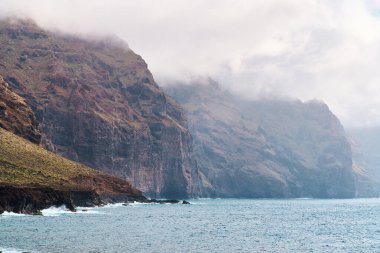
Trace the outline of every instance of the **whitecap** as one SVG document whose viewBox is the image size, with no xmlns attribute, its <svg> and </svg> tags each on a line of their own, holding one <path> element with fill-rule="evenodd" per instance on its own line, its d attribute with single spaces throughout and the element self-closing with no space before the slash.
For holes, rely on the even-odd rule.
<svg viewBox="0 0 380 253">
<path fill-rule="evenodd" d="M 108 204 L 100 206 L 98 207 L 101 208 L 114 208 L 121 207 L 125 205 L 125 203 L 114 203 L 112 204 Z"/>
<path fill-rule="evenodd" d="M 23 249 L 24 250 L 12 248 L 1 248 L 0 246 L 0 252 L 5 253 L 22 253 L 26 252 L 31 253 L 37 253 L 36 251 L 32 251 Z"/>
<path fill-rule="evenodd" d="M 49 208 L 42 210 L 41 212 L 43 216 L 58 217 L 56 216 L 66 215 L 85 214 L 101 214 L 101 212 L 94 210 L 94 208 L 81 207 L 77 207 L 77 208 L 76 212 L 72 212 L 71 210 L 67 209 L 65 205 L 63 205 L 59 207 L 55 207 L 53 206 Z"/>
<path fill-rule="evenodd" d="M 7 211 L 3 212 L 0 216 L 26 216 L 26 214 L 21 214 L 12 212 L 8 212 Z"/>
<path fill-rule="evenodd" d="M 74 213 L 68 209 L 67 209 L 65 205 L 63 205 L 59 207 L 55 207 L 53 206 L 49 208 L 45 209 L 44 208 L 41 212 L 43 216 L 49 216 L 54 217 L 59 216 L 63 214 L 67 214 Z"/>
</svg>

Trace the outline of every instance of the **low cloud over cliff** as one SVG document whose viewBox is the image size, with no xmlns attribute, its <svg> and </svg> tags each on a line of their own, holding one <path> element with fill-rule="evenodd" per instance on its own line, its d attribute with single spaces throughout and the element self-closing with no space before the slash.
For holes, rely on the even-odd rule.
<svg viewBox="0 0 380 253">
<path fill-rule="evenodd" d="M 60 1 L 38 0 L 0 0 L 0 13 L 2 17 L 15 15 L 34 18 L 40 25 L 53 29 L 86 34 L 115 34 L 127 41 L 132 49 L 143 56 L 161 86 L 173 80 L 185 80 L 197 76 L 209 76 L 230 87 L 238 93 L 253 97 L 264 94 L 297 97 L 305 100 L 315 98 L 324 100 L 346 125 L 371 125 L 380 123 L 380 73 L 378 69 L 380 62 L 380 0 L 344 0 L 340 1 L 292 0 L 241 1 L 217 0 L 185 0 L 181 1 L 169 0 L 158 1 L 152 0 L 129 1 L 73 0 Z"/>
</svg>

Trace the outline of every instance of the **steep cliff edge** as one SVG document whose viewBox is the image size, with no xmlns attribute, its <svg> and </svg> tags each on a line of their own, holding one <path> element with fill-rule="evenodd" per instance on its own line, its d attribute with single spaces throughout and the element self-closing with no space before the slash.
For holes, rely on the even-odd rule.
<svg viewBox="0 0 380 253">
<path fill-rule="evenodd" d="M 143 196 L 141 191 L 134 188 L 127 182 L 121 179 L 89 168 L 85 166 L 68 160 L 50 152 L 24 139 L 27 135 L 22 138 L 0 127 L 0 214 L 6 211 L 10 212 L 30 214 L 39 214 L 41 210 L 53 206 L 60 206 L 64 205 L 70 210 L 75 211 L 76 206 L 92 206 L 118 202 L 131 202 L 135 201 L 139 202 L 156 203 L 180 203 L 179 201 L 173 200 L 162 200 L 148 199 Z M 26 104 L 22 104 L 25 110 L 17 110 L 13 116 L 18 119 L 24 118 L 24 112 L 30 110 Z M 2 101 L 2 95 L 0 92 L 0 101 Z M 13 93 L 19 100 L 20 97 Z M 7 95 L 13 92 L 9 91 Z"/>
<path fill-rule="evenodd" d="M 208 85 L 181 85 L 167 88 L 166 91 L 179 101 L 188 113 L 189 128 L 194 138 L 194 150 L 201 174 L 203 187 L 203 194 L 216 197 L 304 197 L 327 198 L 349 198 L 355 196 L 355 175 L 353 168 L 350 144 L 338 119 L 333 115 L 325 104 L 315 101 L 304 103 L 298 101 L 264 100 L 250 101 L 242 99 L 222 89 L 216 84 L 212 83 Z"/>
<path fill-rule="evenodd" d="M 97 205 L 103 203 L 110 203 L 118 201 L 147 201 L 140 191 L 134 188 L 127 182 L 68 160 L 52 153 L 36 145 L 1 128 L 0 129 L 0 212 L 9 211 L 25 213 L 36 213 L 40 210 L 52 206 L 64 205 L 73 210 L 76 205 L 85 206 Z"/>
<path fill-rule="evenodd" d="M 65 205 L 71 210 L 75 210 L 75 206 L 90 206 L 119 201 L 147 201 L 140 191 L 134 188 L 126 181 L 91 169 L 58 156 L 45 150 L 28 140 L 38 143 L 41 135 L 33 112 L 23 99 L 11 90 L 8 85 L 0 75 L 0 195 L 0 212 L 9 211 L 20 213 L 37 213 L 46 207 Z"/>
<path fill-rule="evenodd" d="M 130 50 L 126 45 L 116 40 L 107 38 L 88 40 L 75 37 L 51 33 L 43 30 L 30 21 L 8 20 L 0 22 L 0 73 L 16 93 L 23 97 L 33 110 L 40 125 L 42 134 L 42 145 L 52 151 L 65 157 L 128 180 L 136 187 L 148 195 L 155 197 L 168 197 L 173 198 L 186 197 L 197 191 L 198 174 L 189 155 L 191 147 L 191 136 L 186 127 L 186 119 L 180 106 L 157 86 L 143 59 Z"/>
<path fill-rule="evenodd" d="M 31 141 L 35 143 L 39 143 L 41 138 L 41 134 L 39 130 L 37 121 L 36 121 L 34 113 L 21 97 L 16 94 L 10 89 L 8 84 L 4 80 L 2 76 L 0 76 L 0 127 L 12 132 Z"/>
<path fill-rule="evenodd" d="M 366 196 L 372 192 L 374 196 L 379 197 L 380 195 L 380 158 L 379 154 L 380 128 L 377 126 L 370 127 L 361 127 L 351 128 L 347 130 L 350 133 L 353 145 L 353 151 L 354 159 L 358 174 L 359 175 L 358 180 L 361 184 L 361 188 L 359 188 L 358 196 Z"/>
</svg>

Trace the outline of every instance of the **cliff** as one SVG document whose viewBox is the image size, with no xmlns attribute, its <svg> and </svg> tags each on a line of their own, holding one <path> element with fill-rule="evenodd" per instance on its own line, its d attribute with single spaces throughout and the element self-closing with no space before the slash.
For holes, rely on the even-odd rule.
<svg viewBox="0 0 380 253">
<path fill-rule="evenodd" d="M 215 83 L 205 85 L 193 84 L 170 87 L 165 90 L 179 101 L 183 106 L 188 114 L 189 127 L 194 139 L 194 150 L 202 179 L 203 195 L 217 197 L 303 197 L 326 198 L 347 198 L 354 197 L 356 190 L 350 143 L 341 124 L 325 104 L 315 101 L 305 103 L 295 100 L 284 100 L 268 99 L 252 101 L 242 99 L 222 89 Z"/>
<path fill-rule="evenodd" d="M 117 201 L 129 201 L 133 200 L 146 201 L 141 192 L 133 188 L 127 182 L 93 170 L 67 160 L 51 153 L 26 140 L 27 139 L 38 144 L 41 135 L 33 112 L 23 99 L 10 89 L 0 75 L 0 197 L 0 212 L 9 211 L 20 213 L 37 213 L 42 209 L 52 206 L 66 205 L 69 209 L 74 210 L 76 205 L 88 206 Z M 18 137 L 10 132 L 13 132 L 21 137 Z"/>
<path fill-rule="evenodd" d="M 380 157 L 378 152 L 379 148 L 380 134 L 380 128 L 377 126 L 372 126 L 370 127 L 357 127 L 348 129 L 349 134 L 350 133 L 353 145 L 353 151 L 354 159 L 358 176 L 358 180 L 361 186 L 358 193 L 359 196 L 365 196 L 372 195 L 377 197 L 380 196 Z"/>
<path fill-rule="evenodd" d="M 41 138 L 41 134 L 39 130 L 37 121 L 33 112 L 29 106 L 25 103 L 24 99 L 19 96 L 9 89 L 9 85 L 4 81 L 2 76 L 0 76 L 0 127 L 10 131 L 31 141 L 35 143 L 39 143 Z"/>
<path fill-rule="evenodd" d="M 146 201 L 141 192 L 133 188 L 128 182 L 94 170 L 54 154 L 26 140 L 0 128 L 0 214 L 4 211 L 9 211 L 27 213 L 36 213 L 40 210 L 51 206 L 64 205 L 73 210 L 76 205 L 85 206 L 89 206 L 118 201 Z"/>
<path fill-rule="evenodd" d="M 6 20 L 0 22 L 0 72 L 11 88 L 27 102 L 34 112 L 42 134 L 41 145 L 53 152 L 129 181 L 136 187 L 149 196 L 174 198 L 185 197 L 197 192 L 198 176 L 194 162 L 189 155 L 191 148 L 191 136 L 186 127 L 186 119 L 180 106 L 157 86 L 143 59 L 128 48 L 126 44 L 111 38 L 84 39 L 45 31 L 29 20 Z"/>
</svg>

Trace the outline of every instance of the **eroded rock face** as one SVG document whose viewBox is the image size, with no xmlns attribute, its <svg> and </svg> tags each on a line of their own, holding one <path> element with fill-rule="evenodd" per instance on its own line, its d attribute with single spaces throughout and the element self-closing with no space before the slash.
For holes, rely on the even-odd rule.
<svg viewBox="0 0 380 253">
<path fill-rule="evenodd" d="M 128 195 L 119 194 L 109 195 L 100 195 L 95 192 L 97 191 L 89 190 L 67 190 L 44 187 L 27 187 L 0 185 L 0 214 L 4 212 L 10 212 L 28 214 L 40 214 L 41 210 L 54 206 L 57 207 L 64 206 L 71 211 L 76 211 L 76 207 L 92 207 L 110 203 L 135 201 L 144 202 L 149 202 L 146 198 L 141 195 L 134 195 L 129 192 Z"/>
<path fill-rule="evenodd" d="M 181 107 L 157 86 L 143 59 L 130 50 L 126 45 L 112 39 L 83 40 L 79 38 L 54 34 L 44 31 L 29 21 L 2 21 L 0 25 L 0 72 L 9 84 L 20 96 L 24 97 L 35 113 L 42 130 L 42 145 L 52 151 L 68 158 L 128 180 L 136 187 L 149 196 L 177 198 L 186 197 L 197 191 L 198 174 L 189 155 L 191 147 L 191 136 L 186 127 L 186 120 Z"/>
<path fill-rule="evenodd" d="M 40 214 L 41 210 L 54 206 L 57 207 L 64 206 L 71 211 L 76 211 L 76 206 L 89 207 L 102 204 L 103 203 L 100 197 L 93 191 L 79 191 L 59 190 L 50 188 L 36 187 L 24 187 L 0 186 L 0 214 L 6 211 L 10 212 L 28 214 Z"/>
<path fill-rule="evenodd" d="M 2 76 L 0 76 L 0 127 L 12 132 L 31 141 L 35 143 L 39 143 L 41 138 L 41 134 L 39 130 L 38 123 L 33 112 L 29 106 L 25 103 L 24 99 L 19 96 L 11 90 L 9 86 L 4 80 Z"/>
<path fill-rule="evenodd" d="M 355 196 L 355 183 L 350 144 L 338 119 L 333 115 L 325 104 L 315 101 L 310 102 L 270 100 L 247 101 L 221 89 L 215 82 L 208 85 L 179 85 L 165 90 L 179 101 L 188 113 L 189 128 L 193 136 L 195 157 L 198 163 L 203 186 L 202 190 L 203 196 L 226 197 L 294 197 L 337 198 L 349 198 Z"/>
<path fill-rule="evenodd" d="M 74 210 L 75 206 L 91 206 L 108 203 L 138 201 L 143 203 L 148 201 L 139 190 L 132 187 L 130 183 L 119 178 L 88 168 L 83 165 L 70 161 L 46 150 L 10 132 L 0 128 L 0 214 L 5 211 L 20 213 L 36 214 L 43 209 L 53 206 L 60 206 L 64 205 L 71 210 Z"/>
</svg>

